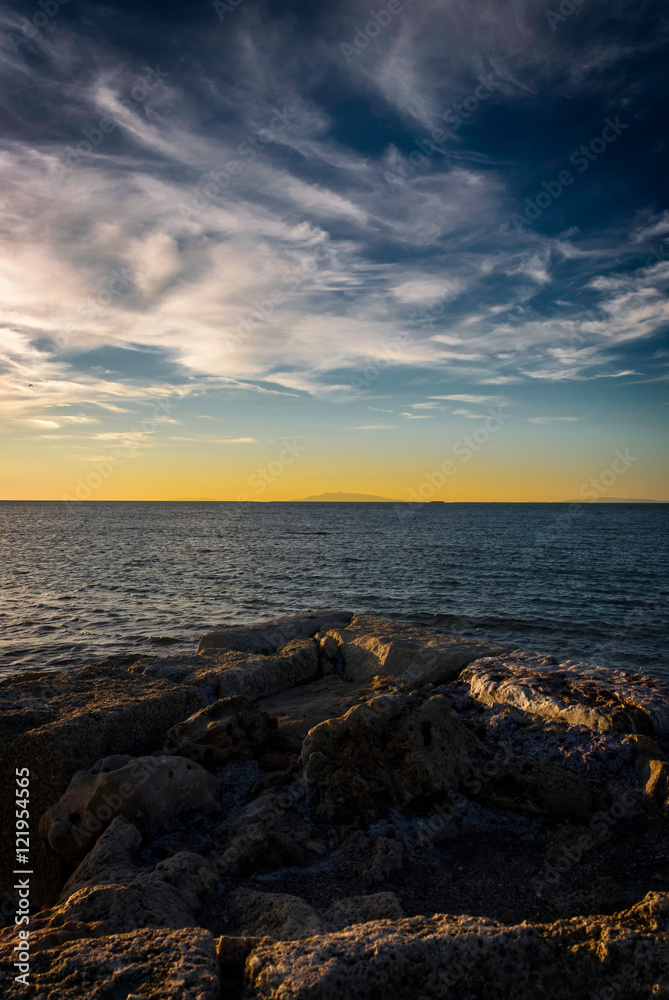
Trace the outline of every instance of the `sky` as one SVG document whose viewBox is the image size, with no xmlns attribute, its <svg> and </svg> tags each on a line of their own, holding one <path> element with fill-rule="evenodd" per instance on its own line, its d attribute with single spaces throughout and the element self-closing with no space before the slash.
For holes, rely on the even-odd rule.
<svg viewBox="0 0 669 1000">
<path fill-rule="evenodd" d="M 495 0 L 392 0 L 313 3 L 267 0 L 151 4 L 44 0 L 0 8 L 0 438 L 2 499 L 135 500 L 287 500 L 325 492 L 369 493 L 399 500 L 560 501 L 621 497 L 669 500 L 666 448 L 669 356 L 668 11 L 663 2 Z"/>
</svg>

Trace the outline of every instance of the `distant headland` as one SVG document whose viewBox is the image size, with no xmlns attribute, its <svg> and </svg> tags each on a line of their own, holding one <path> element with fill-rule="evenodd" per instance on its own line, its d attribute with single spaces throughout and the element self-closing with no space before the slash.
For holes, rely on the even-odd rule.
<svg viewBox="0 0 669 1000">
<path fill-rule="evenodd" d="M 326 493 L 311 496 L 293 501 L 297 503 L 306 502 L 378 502 L 396 503 L 397 501 L 390 498 L 380 496 L 354 493 L 334 492 L 336 493 Z"/>
</svg>

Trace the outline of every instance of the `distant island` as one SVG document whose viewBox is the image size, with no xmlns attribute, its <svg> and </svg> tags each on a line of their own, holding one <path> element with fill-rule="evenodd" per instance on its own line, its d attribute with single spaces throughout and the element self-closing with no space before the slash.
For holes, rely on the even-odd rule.
<svg viewBox="0 0 669 1000">
<path fill-rule="evenodd" d="M 385 497 L 363 494 L 338 492 L 336 493 L 326 493 L 312 496 L 294 501 L 298 503 L 303 502 L 376 502 L 396 503 L 398 501 Z"/>
</svg>

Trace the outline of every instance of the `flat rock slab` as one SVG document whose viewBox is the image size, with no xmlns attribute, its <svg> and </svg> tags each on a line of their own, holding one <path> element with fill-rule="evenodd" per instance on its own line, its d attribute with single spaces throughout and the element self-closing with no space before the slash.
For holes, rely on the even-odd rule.
<svg viewBox="0 0 669 1000">
<path fill-rule="evenodd" d="M 401 679 L 418 687 L 426 683 L 441 684 L 455 679 L 466 665 L 482 657 L 499 656 L 509 652 L 509 648 L 493 643 L 480 642 L 446 633 L 366 615 L 355 615 L 345 627 L 324 627 L 319 634 L 331 636 L 338 644 L 345 664 L 343 677 L 356 682 L 368 681 L 377 674 Z"/>
<path fill-rule="evenodd" d="M 127 934 L 59 940 L 57 933 L 35 940 L 31 953 L 29 986 L 14 982 L 11 951 L 14 938 L 6 937 L 0 945 L 0 963 L 5 981 L 3 996 L 10 1000 L 75 1000 L 125 1000 L 136 995 L 143 1000 L 220 1000 L 220 975 L 215 940 L 211 934 L 199 929 L 190 928 L 181 930 L 142 929 Z"/>
<path fill-rule="evenodd" d="M 505 925 L 481 918 L 440 915 L 359 924 L 340 932 L 285 942 L 263 942 L 247 956 L 245 974 L 247 994 L 259 1000 L 341 1000 L 345 997 L 368 1000 L 399 995 L 405 1000 L 461 1000 L 465 997 L 484 997 L 488 1000 L 534 1000 L 541 995 L 557 1000 L 591 997 L 611 988 L 611 980 L 618 984 L 614 994 L 626 1000 L 666 996 L 669 983 L 669 894 L 651 894 L 630 910 L 607 917 L 582 917 L 547 925 Z"/>
<path fill-rule="evenodd" d="M 374 690 L 370 682 L 357 683 L 345 680 L 336 674 L 330 674 L 312 683 L 296 687 L 257 702 L 258 708 L 276 717 L 283 732 L 292 737 L 303 739 L 313 727 L 326 720 L 344 715 L 348 710 L 361 701 L 373 696 Z"/>
<path fill-rule="evenodd" d="M 664 736 L 669 735 L 669 685 L 658 679 L 636 675 L 587 663 L 568 661 L 560 663 L 553 657 L 519 651 L 504 657 L 486 657 L 469 664 L 459 679 L 469 684 L 470 695 L 484 705 L 505 704 L 540 717 L 560 720 L 571 725 L 583 726 L 604 732 L 646 733 Z"/>
<path fill-rule="evenodd" d="M 210 650 L 233 650 L 267 655 L 273 653 L 290 640 L 311 638 L 319 631 L 348 624 L 352 617 L 352 612 L 327 610 L 320 610 L 272 620 L 247 626 L 231 626 L 207 633 L 201 638 L 198 648 L 198 653 Z"/>
</svg>

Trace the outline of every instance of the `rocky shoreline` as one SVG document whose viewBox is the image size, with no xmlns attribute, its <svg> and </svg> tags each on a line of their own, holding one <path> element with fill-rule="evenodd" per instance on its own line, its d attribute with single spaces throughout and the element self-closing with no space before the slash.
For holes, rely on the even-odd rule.
<svg viewBox="0 0 669 1000">
<path fill-rule="evenodd" d="M 98 1000 L 361 1000 L 398 995 L 407 1000 L 569 998 L 669 999 L 669 685 L 654 679 L 535 654 L 363 615 L 320 610 L 253 626 L 224 628 L 205 635 L 193 656 L 143 657 L 128 666 L 109 661 L 63 672 L 12 677 L 0 684 L 3 833 L 14 830 L 16 770 L 30 769 L 31 863 L 28 981 L 15 981 L 20 927 L 14 924 L 14 840 L 7 835 L 2 846 L 3 907 L 0 956 L 3 996 L 55 1000 L 88 997 Z"/>
</svg>

